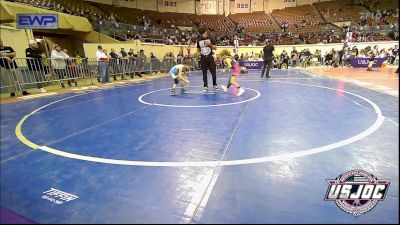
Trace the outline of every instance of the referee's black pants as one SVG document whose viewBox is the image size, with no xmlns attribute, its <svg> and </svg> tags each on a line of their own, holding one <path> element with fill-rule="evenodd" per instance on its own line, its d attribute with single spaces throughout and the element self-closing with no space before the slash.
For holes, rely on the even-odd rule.
<svg viewBox="0 0 400 225">
<path fill-rule="evenodd" d="M 213 86 L 217 86 L 216 75 L 216 65 L 214 59 L 215 58 L 210 55 L 208 56 L 201 56 L 200 62 L 203 75 L 203 79 L 204 87 L 208 87 L 207 71 L 210 70 L 211 74 L 212 74 Z"/>
<path fill-rule="evenodd" d="M 269 77 L 269 72 L 272 66 L 272 58 L 268 58 L 264 60 L 264 65 L 262 71 L 261 77 L 263 77 L 265 72 L 265 68 L 266 70 L 267 68 L 266 77 Z"/>
</svg>

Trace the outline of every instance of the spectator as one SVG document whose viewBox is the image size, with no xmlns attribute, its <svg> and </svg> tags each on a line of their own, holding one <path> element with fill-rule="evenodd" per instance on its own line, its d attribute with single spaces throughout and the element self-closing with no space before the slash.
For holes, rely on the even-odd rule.
<svg viewBox="0 0 400 225">
<path fill-rule="evenodd" d="M 391 65 L 395 64 L 396 60 L 396 58 L 398 62 L 399 52 L 399 47 L 398 45 L 394 45 L 396 46 L 392 49 L 391 54 L 390 64 L 393 64 Z"/>
<path fill-rule="evenodd" d="M 291 52 L 291 62 L 292 66 L 291 64 L 292 67 L 296 67 L 297 62 L 298 58 L 298 53 L 295 47 L 293 47 L 293 50 Z"/>
<path fill-rule="evenodd" d="M 359 54 L 359 51 L 357 47 L 355 45 L 352 49 L 353 53 L 355 56 L 356 58 Z"/>
<path fill-rule="evenodd" d="M 108 83 L 109 81 L 109 71 L 108 60 L 109 62 L 107 55 L 105 54 L 101 45 L 99 45 L 96 53 L 96 57 L 98 64 L 99 77 L 102 83 Z"/>
<path fill-rule="evenodd" d="M 327 66 L 331 66 L 333 61 L 333 53 L 331 50 L 330 52 L 326 54 L 325 59 L 325 65 Z"/>
<path fill-rule="evenodd" d="M 339 62 L 340 58 L 339 60 L 339 55 L 338 51 L 332 50 L 333 53 L 332 66 L 335 68 L 339 66 Z"/>
<path fill-rule="evenodd" d="M 144 73 L 145 65 L 147 58 L 144 53 L 144 51 L 145 50 L 141 49 L 139 54 L 138 65 L 139 65 L 138 72 L 139 70 L 138 76 L 141 77 L 143 76 L 140 74 Z"/>
<path fill-rule="evenodd" d="M 137 54 L 133 51 L 135 50 L 131 48 L 129 52 L 128 53 L 128 57 L 134 60 L 135 62 L 137 58 Z"/>
<path fill-rule="evenodd" d="M 124 81 L 126 78 L 126 74 L 128 73 L 129 67 L 129 59 L 128 55 L 125 50 L 123 45 L 122 47 L 121 45 L 121 50 L 119 54 L 118 53 L 119 61 L 121 66 L 122 78 Z"/>
<path fill-rule="evenodd" d="M 150 62 L 152 66 L 153 74 L 158 73 L 158 74 L 162 72 L 160 70 L 161 68 L 160 61 L 154 56 L 153 52 L 150 52 Z M 158 68 L 160 69 L 157 69 Z"/>
<path fill-rule="evenodd" d="M 373 50 L 372 50 L 368 53 L 370 58 L 369 57 L 369 61 L 367 71 L 373 71 L 372 69 L 374 62 L 375 58 L 377 55 L 377 51 L 375 50 L 378 50 L 374 48 Z"/>
<path fill-rule="evenodd" d="M 0 67 L 1 71 L 0 75 L 1 83 L 3 84 L 10 85 L 10 86 L 15 84 L 15 81 L 12 74 L 12 70 L 13 70 L 17 71 L 18 67 L 15 61 L 12 60 L 16 57 L 16 53 L 11 46 L 4 46 L 3 43 L 2 39 L 0 39 Z M 12 89 L 9 96 L 14 97 L 15 95 L 16 89 Z M 24 90 L 23 91 L 23 95 L 27 95 L 31 93 L 29 93 Z"/>
<path fill-rule="evenodd" d="M 31 78 L 33 78 L 37 83 L 37 87 L 40 93 L 44 93 L 47 91 L 43 88 L 43 84 L 45 80 L 44 78 L 44 74 L 47 74 L 47 70 L 48 69 L 43 66 L 42 60 L 46 58 L 46 54 L 38 48 L 38 43 L 34 40 L 30 40 L 29 42 L 29 46 L 30 47 L 25 50 L 27 63 Z"/>
<path fill-rule="evenodd" d="M 118 58 L 118 54 L 116 53 L 114 48 L 111 48 L 109 56 L 110 56 L 109 64 L 110 70 L 110 74 L 112 74 L 114 82 L 115 81 L 118 79 L 116 77 L 119 72 L 120 68 L 120 66 Z"/>
<path fill-rule="evenodd" d="M 74 80 L 76 79 L 72 79 L 77 76 L 76 69 L 75 59 L 66 59 L 67 71 L 67 77 L 71 83 L 72 82 L 76 84 L 74 85 L 77 86 L 77 81 Z M 68 50 L 67 49 L 63 49 L 63 52 L 69 56 Z"/>
<path fill-rule="evenodd" d="M 83 60 L 79 52 L 77 51 L 75 51 L 75 55 L 74 53 L 75 59 L 76 69 L 79 74 L 79 75 L 83 77 L 85 73 L 84 74 L 84 69 L 82 63 L 83 65 Z"/>
<path fill-rule="evenodd" d="M 281 63 L 282 65 L 281 60 L 281 59 L 277 53 L 273 58 L 273 63 L 275 68 L 280 69 L 281 69 Z"/>
<path fill-rule="evenodd" d="M 287 68 L 285 69 L 288 69 L 289 59 L 289 57 L 286 51 L 284 49 L 283 52 L 282 52 L 280 57 L 282 62 L 282 66 L 285 67 Z"/>
<path fill-rule="evenodd" d="M 129 68 L 134 68 L 137 61 L 138 56 L 137 55 L 134 51 L 135 50 L 131 48 L 129 52 L 128 51 L 129 64 Z M 129 73 L 132 79 L 134 76 L 134 71 L 130 71 Z"/>
<path fill-rule="evenodd" d="M 67 81 L 69 86 L 71 87 L 71 81 L 68 79 L 66 67 L 66 60 L 69 59 L 69 56 L 61 50 L 61 46 L 55 43 L 54 48 L 51 53 L 51 64 L 56 74 L 59 78 L 62 88 L 65 88 L 64 82 L 65 78 Z"/>
<path fill-rule="evenodd" d="M 243 58 L 244 61 L 248 61 L 249 60 L 249 56 L 247 52 L 246 53 Z"/>
<path fill-rule="evenodd" d="M 183 55 L 182 51 L 180 51 L 177 56 L 177 64 L 181 64 L 183 59 Z"/>
<path fill-rule="evenodd" d="M 321 52 L 321 51 L 317 49 L 314 54 L 314 55 L 317 59 L 318 62 L 322 63 L 321 57 L 322 59 Z"/>
<path fill-rule="evenodd" d="M 385 49 L 382 49 L 379 54 L 379 58 L 383 58 L 387 56 L 386 53 Z"/>
</svg>

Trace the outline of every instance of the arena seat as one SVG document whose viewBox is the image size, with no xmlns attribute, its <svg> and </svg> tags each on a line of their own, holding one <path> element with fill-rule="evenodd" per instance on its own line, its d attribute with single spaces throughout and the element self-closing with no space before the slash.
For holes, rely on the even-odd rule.
<svg viewBox="0 0 400 225">
<path fill-rule="evenodd" d="M 361 22 L 360 21 L 360 15 L 369 11 L 366 8 L 362 6 L 356 5 L 351 1 L 341 0 L 336 0 L 334 1 L 330 1 L 314 3 L 325 19 L 326 21 L 331 23 L 336 22 L 351 21 L 357 23 Z"/>
<path fill-rule="evenodd" d="M 288 24 L 288 31 L 292 31 L 291 32 L 310 27 L 314 29 L 316 27 L 320 24 L 320 22 L 311 5 L 302 5 L 304 6 L 290 7 L 282 9 L 276 9 L 272 11 L 272 15 L 281 27 L 284 23 Z"/>
<path fill-rule="evenodd" d="M 244 29 L 247 33 L 271 32 L 275 31 L 274 25 L 274 21 L 273 21 L 263 12 L 255 12 L 251 13 L 247 13 L 235 14 L 229 16 L 233 21 L 239 24 L 243 25 Z"/>
</svg>

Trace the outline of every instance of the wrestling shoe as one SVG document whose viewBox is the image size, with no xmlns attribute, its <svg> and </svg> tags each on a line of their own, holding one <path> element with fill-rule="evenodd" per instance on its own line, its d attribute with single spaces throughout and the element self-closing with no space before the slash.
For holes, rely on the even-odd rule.
<svg viewBox="0 0 400 225">
<path fill-rule="evenodd" d="M 171 91 L 171 96 L 175 96 L 176 95 L 176 91 L 177 90 L 173 89 Z"/>
<path fill-rule="evenodd" d="M 237 96 L 241 96 L 245 91 L 244 88 L 239 88 Z"/>
<path fill-rule="evenodd" d="M 227 92 L 227 87 L 223 85 L 221 85 L 221 89 L 225 92 Z"/>
</svg>

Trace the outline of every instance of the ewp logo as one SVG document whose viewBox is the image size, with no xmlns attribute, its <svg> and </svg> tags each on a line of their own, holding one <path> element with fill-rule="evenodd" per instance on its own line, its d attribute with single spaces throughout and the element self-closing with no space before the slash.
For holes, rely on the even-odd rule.
<svg viewBox="0 0 400 225">
<path fill-rule="evenodd" d="M 58 15 L 56 14 L 17 14 L 17 28 L 20 29 L 58 29 Z"/>
</svg>

